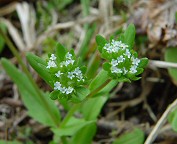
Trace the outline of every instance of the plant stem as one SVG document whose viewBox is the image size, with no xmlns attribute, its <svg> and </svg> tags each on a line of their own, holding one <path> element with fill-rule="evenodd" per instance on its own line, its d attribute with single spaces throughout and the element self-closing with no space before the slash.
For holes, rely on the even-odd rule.
<svg viewBox="0 0 177 144">
<path fill-rule="evenodd" d="M 171 104 L 170 104 L 166 110 L 158 121 L 157 123 L 150 134 L 147 138 L 144 144 L 151 144 L 155 139 L 158 134 L 159 131 L 163 125 L 166 121 L 169 114 L 171 112 L 177 107 L 177 99 Z"/>
<path fill-rule="evenodd" d="M 103 88 L 111 81 L 109 78 L 108 80 L 104 82 L 104 83 L 94 90 L 88 95 L 87 95 L 86 99 L 91 98 L 93 96 Z"/>
<path fill-rule="evenodd" d="M 62 136 L 61 138 L 62 144 L 68 144 L 66 137 Z"/>
<path fill-rule="evenodd" d="M 111 80 L 109 79 L 101 85 L 90 93 L 91 94 L 88 94 L 84 100 L 80 103 L 79 104 L 75 104 L 69 111 L 63 121 L 61 122 L 60 127 L 64 127 L 69 120 L 71 116 L 72 117 L 76 110 L 78 110 L 78 109 L 81 105 L 83 103 L 87 100 L 89 99 L 87 98 L 91 98 L 93 96 L 108 84 Z"/>
<path fill-rule="evenodd" d="M 69 120 L 77 109 L 80 107 L 80 104 L 74 104 L 74 105 L 69 111 L 63 120 L 60 124 L 60 127 L 64 127 Z"/>
<path fill-rule="evenodd" d="M 38 95 L 41 101 L 48 112 L 53 120 L 56 126 L 58 126 L 59 123 L 55 116 L 54 117 L 53 113 L 50 108 L 48 104 L 44 98 L 36 83 L 34 81 L 30 73 L 23 62 L 23 59 L 22 61 L 21 57 L 13 44 L 7 36 L 2 30 L 0 27 L 0 33 L 1 35 L 4 39 L 9 48 L 13 54 L 17 59 L 17 60 L 21 66 L 24 73 L 25 73 L 32 84 Z"/>
</svg>

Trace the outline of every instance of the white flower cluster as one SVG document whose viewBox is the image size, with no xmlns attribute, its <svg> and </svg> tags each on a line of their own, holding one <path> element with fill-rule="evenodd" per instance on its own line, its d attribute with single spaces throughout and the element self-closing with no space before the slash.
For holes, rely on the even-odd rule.
<svg viewBox="0 0 177 144">
<path fill-rule="evenodd" d="M 79 67 L 77 67 L 77 69 L 76 67 L 74 71 L 68 72 L 68 76 L 66 76 L 72 80 L 75 76 L 76 77 L 78 82 L 82 80 L 83 81 L 85 81 L 83 77 L 82 71 L 81 71 Z"/>
<path fill-rule="evenodd" d="M 111 43 L 104 44 L 106 45 L 102 48 L 104 49 L 109 53 L 115 53 L 119 51 L 120 49 L 123 50 L 124 50 L 129 46 L 125 44 L 120 41 L 118 41 L 112 40 Z"/>
<path fill-rule="evenodd" d="M 134 74 L 135 73 L 137 72 L 137 68 L 139 63 L 140 63 L 140 59 L 134 57 L 131 53 L 129 49 L 127 49 L 128 45 L 125 44 L 120 41 L 116 41 L 112 40 L 111 43 L 107 43 L 103 48 L 104 49 L 109 53 L 114 53 L 112 52 L 118 53 L 119 51 L 120 50 L 122 54 L 123 55 L 121 55 L 115 59 L 112 59 L 110 63 L 111 63 L 111 73 L 121 74 L 125 75 L 129 72 Z M 125 66 L 120 65 L 118 64 L 122 63 L 125 62 Z"/>
<path fill-rule="evenodd" d="M 66 87 L 62 87 L 61 83 L 57 81 L 57 82 L 54 83 L 54 90 L 58 90 L 62 93 L 64 94 L 68 94 L 72 93 L 74 89 L 73 88 L 69 86 L 68 88 Z"/>
<path fill-rule="evenodd" d="M 55 64 L 56 56 L 53 54 L 52 53 L 47 64 L 47 67 L 45 68 L 49 68 L 48 69 L 52 67 L 57 67 L 56 62 Z"/>
<path fill-rule="evenodd" d="M 67 52 L 64 59 L 66 59 L 58 64 L 55 63 L 57 58 L 54 54 L 50 54 L 52 55 L 50 56 L 47 64 L 47 68 L 56 67 L 58 69 L 54 74 L 52 70 L 51 73 L 55 75 L 54 88 L 54 90 L 60 91 L 63 95 L 64 94 L 68 95 L 74 92 L 74 88 L 78 81 L 79 82 L 84 82 L 85 80 L 85 79 L 82 72 L 79 67 L 77 67 L 74 65 L 75 59 L 74 59 L 72 54 L 68 52 Z M 68 79 L 66 78 L 68 78 L 71 79 L 67 82 Z M 67 67 L 62 67 L 65 66 Z M 58 66 L 60 67 L 57 67 Z M 73 79 L 74 78 L 76 79 Z"/>
<path fill-rule="evenodd" d="M 66 61 L 61 62 L 61 68 L 64 64 L 64 66 L 69 66 L 67 65 L 72 64 L 73 65 L 75 61 L 72 59 L 72 54 L 71 54 L 68 52 L 65 57 L 66 57 Z"/>
<path fill-rule="evenodd" d="M 138 64 L 140 63 L 140 59 L 132 57 L 131 56 L 132 63 L 132 67 L 131 65 L 130 72 L 132 73 L 136 73 L 137 71 Z"/>
</svg>

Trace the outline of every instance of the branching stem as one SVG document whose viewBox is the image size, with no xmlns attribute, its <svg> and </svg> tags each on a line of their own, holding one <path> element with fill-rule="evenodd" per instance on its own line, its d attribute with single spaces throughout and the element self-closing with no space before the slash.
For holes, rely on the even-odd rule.
<svg viewBox="0 0 177 144">
<path fill-rule="evenodd" d="M 72 117 L 76 110 L 80 109 L 79 108 L 82 104 L 83 103 L 87 100 L 93 96 L 106 86 L 111 80 L 109 78 L 108 80 L 104 82 L 104 83 L 94 90 L 89 94 L 88 94 L 84 100 L 80 103 L 79 104 L 75 104 L 69 111 L 62 122 L 61 121 L 60 127 L 64 127 L 67 123 L 71 117 Z"/>
</svg>

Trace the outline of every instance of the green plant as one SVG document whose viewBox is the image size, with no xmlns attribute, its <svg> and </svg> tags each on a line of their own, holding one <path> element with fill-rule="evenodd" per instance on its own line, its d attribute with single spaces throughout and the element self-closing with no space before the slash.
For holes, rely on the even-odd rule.
<svg viewBox="0 0 177 144">
<path fill-rule="evenodd" d="M 144 140 L 144 132 L 142 130 L 138 129 L 135 129 L 129 133 L 124 134 L 118 138 L 112 143 L 114 144 L 143 144 Z"/>
<path fill-rule="evenodd" d="M 2 36 L 0 34 L 0 53 L 1 53 L 4 47 L 5 43 L 5 42 Z M 7 29 L 6 31 L 6 26 L 2 23 L 0 23 L 0 27 L 6 34 Z"/>
<path fill-rule="evenodd" d="M 165 54 L 165 61 L 170 62 L 172 62 L 177 63 L 176 52 L 177 54 L 177 48 L 175 47 L 170 47 L 166 49 Z M 174 110 L 170 113 L 170 114 L 168 118 L 169 122 L 170 122 L 173 129 L 173 130 L 177 131 L 177 122 L 176 124 L 177 118 L 177 109 L 176 109 Z M 172 80 L 176 85 L 177 83 L 177 69 L 173 68 L 169 68 L 168 70 L 169 74 L 172 79 Z"/>
<path fill-rule="evenodd" d="M 61 142 L 65 144 L 84 144 L 90 144 L 96 132 L 96 124 L 97 118 L 103 106 L 110 96 L 110 91 L 116 86 L 118 82 L 129 82 L 139 79 L 138 75 L 142 73 L 148 62 L 147 58 L 138 59 L 138 53 L 133 50 L 135 31 L 134 25 L 131 24 L 123 34 L 122 33 L 116 41 L 111 38 L 109 43 L 106 39 L 99 35 L 96 38 L 97 45 L 102 58 L 106 60 L 103 67 L 98 74 L 89 76 L 89 71 L 93 71 L 91 69 L 87 70 L 83 63 L 82 59 L 77 58 L 74 53 L 74 50 L 68 51 L 65 47 L 58 43 L 56 45 L 55 53 L 49 55 L 48 59 L 45 60 L 31 53 L 27 53 L 27 59 L 30 64 L 36 71 L 54 90 L 50 93 L 45 93 L 38 89 L 25 67 L 23 67 L 24 73 L 23 73 L 14 66 L 6 59 L 1 59 L 3 66 L 12 79 L 18 86 L 24 102 L 28 110 L 31 117 L 44 124 L 50 127 L 54 134 L 53 144 Z M 68 112 L 66 116 L 62 119 L 59 111 L 52 100 L 57 100 L 59 101 Z M 12 45 L 9 45 L 12 49 L 20 62 L 22 66 L 23 64 Z M 141 139 L 138 143 L 142 143 L 144 137 L 141 135 Z M 80 114 L 80 118 L 74 115 L 76 112 Z M 28 104 L 33 103 L 33 107 Z M 13 76 L 15 72 L 16 77 Z M 50 101 L 49 95 L 51 99 Z"/>
</svg>

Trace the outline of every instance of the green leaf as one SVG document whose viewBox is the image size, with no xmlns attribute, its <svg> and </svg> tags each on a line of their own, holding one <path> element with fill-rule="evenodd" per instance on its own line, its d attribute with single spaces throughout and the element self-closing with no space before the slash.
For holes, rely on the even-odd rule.
<svg viewBox="0 0 177 144">
<path fill-rule="evenodd" d="M 121 33 L 118 38 L 118 41 L 120 41 L 124 42 L 125 40 L 124 34 L 122 33 Z"/>
<path fill-rule="evenodd" d="M 128 73 L 127 76 L 130 80 L 134 80 L 135 81 L 140 79 L 142 77 L 136 77 L 135 74 L 131 73 Z M 141 69 L 140 70 L 141 72 Z"/>
<path fill-rule="evenodd" d="M 96 123 L 93 123 L 89 125 L 84 127 L 78 131 L 74 136 L 73 134 L 72 140 L 69 142 L 72 144 L 91 144 L 92 142 L 93 137 L 95 136 L 97 127 L 96 128 Z"/>
<path fill-rule="evenodd" d="M 27 54 L 26 56 L 28 61 L 33 68 L 41 77 L 41 78 L 45 80 L 47 84 L 49 84 L 52 88 L 53 86 L 53 81 L 51 77 L 47 68 L 45 67 L 47 66 L 45 61 L 39 57 L 31 53 L 27 53 Z"/>
<path fill-rule="evenodd" d="M 102 52 L 101 56 L 103 59 L 107 59 L 108 60 L 112 58 L 111 55 L 104 51 L 105 52 Z"/>
<path fill-rule="evenodd" d="M 129 45 L 130 49 L 132 49 L 134 45 L 135 35 L 136 32 L 135 27 L 133 24 L 130 24 L 124 33 L 124 41 L 123 42 Z"/>
<path fill-rule="evenodd" d="M 107 95 L 105 96 L 102 95 L 102 96 L 89 99 L 82 105 L 81 110 L 83 114 L 85 119 L 88 120 L 93 120 L 97 119 L 97 118 L 100 113 L 102 108 L 106 101 L 107 101 L 108 97 Z"/>
<path fill-rule="evenodd" d="M 53 91 L 50 93 L 50 97 L 53 101 L 54 100 L 58 99 L 59 91 Z"/>
<path fill-rule="evenodd" d="M 47 63 L 41 58 L 29 52 L 26 54 L 26 56 L 29 60 L 33 59 L 35 61 L 39 64 L 46 66 L 47 66 Z"/>
<path fill-rule="evenodd" d="M 80 119 L 72 117 L 71 117 L 68 122 L 64 127 L 57 128 L 53 128 L 51 129 L 54 133 L 55 135 L 60 136 L 71 136 L 75 134 L 76 134 L 76 131 L 77 133 L 80 129 L 93 123 L 95 123 L 95 121 L 91 120 L 93 121 L 85 121 L 84 119 Z"/>
<path fill-rule="evenodd" d="M 143 68 L 145 68 L 147 66 L 148 62 L 148 58 L 142 58 L 141 57 L 140 62 L 138 66 L 138 67 Z"/>
<path fill-rule="evenodd" d="M 79 103 L 82 102 L 82 99 L 83 101 L 90 92 L 90 90 L 84 87 L 77 87 L 76 89 L 75 87 L 76 94 L 71 96 L 73 97 L 70 99 L 70 100 L 75 103 Z"/>
<path fill-rule="evenodd" d="M 119 79 L 118 77 L 118 82 L 129 82 L 130 83 L 131 82 L 130 79 L 129 79 L 125 77 L 120 77 Z"/>
<path fill-rule="evenodd" d="M 144 142 L 144 132 L 142 130 L 138 129 L 134 129 L 132 132 L 128 133 L 125 134 L 121 136 L 112 143 L 114 144 L 143 144 Z"/>
<path fill-rule="evenodd" d="M 139 68 L 138 66 L 136 74 L 137 75 L 141 74 L 144 70 L 143 68 Z"/>
<path fill-rule="evenodd" d="M 109 71 L 111 67 L 111 64 L 107 62 L 106 61 L 103 65 L 103 69 L 106 71 Z"/>
<path fill-rule="evenodd" d="M 5 43 L 4 39 L 0 34 L 0 53 L 1 53 L 4 47 Z M 1 23 L 0 24 L 0 28 L 5 34 L 7 30 L 5 24 Z"/>
<path fill-rule="evenodd" d="M 135 77 L 135 76 L 131 78 L 131 80 L 136 81 L 142 78 L 140 77 Z"/>
<path fill-rule="evenodd" d="M 174 115 L 171 125 L 174 131 L 175 130 L 177 133 L 177 111 Z"/>
<path fill-rule="evenodd" d="M 78 54 L 81 58 L 82 59 L 84 59 L 86 55 L 89 50 L 89 47 L 88 47 L 91 40 L 93 36 L 94 32 L 96 28 L 96 25 L 94 24 L 92 25 L 88 25 L 87 29 L 86 30 L 86 34 L 83 40 L 80 48 Z M 83 0 L 85 1 L 87 0 Z M 87 6 L 88 8 L 88 5 Z"/>
<path fill-rule="evenodd" d="M 48 1 L 47 5 L 46 9 L 47 8 L 51 10 L 55 9 L 56 10 L 60 11 L 60 13 L 63 9 L 64 11 L 64 8 L 68 5 L 74 1 L 72 0 L 63 0 L 65 1 L 61 0 L 50 0 L 52 1 Z"/>
<path fill-rule="evenodd" d="M 103 84 L 109 77 L 107 71 L 103 70 L 101 70 L 97 76 L 93 79 L 89 86 L 90 91 L 91 91 L 97 88 Z"/>
<path fill-rule="evenodd" d="M 90 90 L 84 87 L 77 87 L 79 88 L 75 88 L 76 92 L 76 96 L 82 101 L 90 92 Z"/>
<path fill-rule="evenodd" d="M 65 110 L 69 111 L 70 107 L 69 102 L 68 104 L 68 100 L 64 99 L 58 99 L 59 103 L 62 105 Z"/>
<path fill-rule="evenodd" d="M 96 38 L 97 45 L 100 46 L 100 50 L 99 48 L 101 54 L 102 50 L 102 49 L 107 42 L 107 40 L 103 37 L 101 35 L 97 35 Z"/>
<path fill-rule="evenodd" d="M 0 144 L 23 144 L 20 142 L 16 141 L 12 141 L 0 140 Z"/>
<path fill-rule="evenodd" d="M 54 103 L 49 97 L 49 95 L 42 92 L 41 91 L 44 100 L 45 100 L 46 105 L 45 106 L 33 85 L 25 74 L 18 70 L 11 62 L 6 59 L 2 58 L 2 60 L 1 61 L 3 66 L 7 73 L 16 84 L 17 85 L 22 98 L 22 100 L 24 104 L 28 110 L 28 114 L 33 118 L 43 124 L 47 126 L 50 126 L 55 127 L 59 124 L 61 117 L 59 112 L 58 109 Z M 50 111 L 51 113 L 48 112 Z M 46 107 L 47 106 L 49 107 Z"/>
<path fill-rule="evenodd" d="M 85 119 L 88 120 L 92 120 L 97 119 L 97 118 L 99 115 L 103 106 L 106 102 L 108 100 L 110 91 L 117 85 L 117 80 L 113 80 L 105 86 L 102 90 L 95 95 L 96 96 L 98 97 L 94 97 L 90 99 L 89 99 L 82 105 L 81 110 L 83 114 Z"/>
<path fill-rule="evenodd" d="M 176 58 L 177 51 L 177 47 L 169 47 L 171 48 L 166 48 L 165 55 L 165 61 L 170 62 L 172 62 L 177 63 L 177 56 Z M 168 68 L 168 71 L 174 83 L 177 84 L 177 69 L 175 68 Z"/>
<path fill-rule="evenodd" d="M 56 48 L 56 53 L 57 57 L 59 60 L 59 62 L 63 61 L 67 52 L 66 48 L 61 44 L 59 43 L 57 43 Z"/>
<path fill-rule="evenodd" d="M 171 125 L 173 129 L 173 130 L 177 132 L 177 109 L 174 109 L 176 110 L 172 111 L 168 117 L 168 120 Z"/>
<path fill-rule="evenodd" d="M 103 95 L 110 93 L 111 90 L 118 84 L 119 80 L 113 80 L 109 82 L 98 94 L 99 96 L 100 94 Z"/>
<path fill-rule="evenodd" d="M 95 77 L 96 73 L 99 68 L 101 60 L 100 56 L 97 56 L 99 55 L 95 52 L 93 56 L 91 58 L 89 62 L 87 68 L 88 66 L 87 70 L 86 74 L 87 74 L 88 79 L 90 79 L 94 77 Z"/>
</svg>

